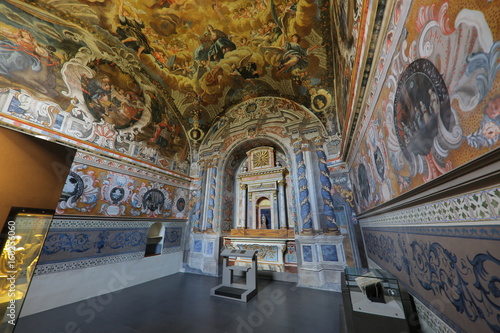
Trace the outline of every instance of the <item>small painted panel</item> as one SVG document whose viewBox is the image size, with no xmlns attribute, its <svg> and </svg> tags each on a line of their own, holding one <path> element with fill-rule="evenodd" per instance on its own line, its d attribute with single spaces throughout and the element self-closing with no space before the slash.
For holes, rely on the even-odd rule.
<svg viewBox="0 0 500 333">
<path fill-rule="evenodd" d="M 297 263 L 297 258 L 295 244 L 288 244 L 287 247 L 287 251 L 285 255 L 285 262 L 290 263 Z"/>
<path fill-rule="evenodd" d="M 208 242 L 207 247 L 207 255 L 212 255 L 213 253 L 214 243 L 212 242 Z"/>
<path fill-rule="evenodd" d="M 194 240 L 193 251 L 194 252 L 198 253 L 202 252 L 202 241 L 200 240 Z"/>
<path fill-rule="evenodd" d="M 175 227 L 171 228 L 167 227 L 166 229 L 165 227 L 165 233 L 163 247 L 166 248 L 176 247 L 180 246 L 182 239 L 182 228 L 180 227 Z"/>
<path fill-rule="evenodd" d="M 279 252 L 278 246 L 273 246 L 257 244 L 240 244 L 236 246 L 239 248 L 237 249 L 244 250 L 256 250 L 258 251 L 257 255 L 258 259 L 259 262 L 263 261 L 272 262 L 278 262 L 279 260 L 279 256 L 280 250 Z"/>
<path fill-rule="evenodd" d="M 313 262 L 312 251 L 312 246 L 310 245 L 303 245 L 302 247 L 303 257 L 303 261 L 306 262 Z"/>
<path fill-rule="evenodd" d="M 323 260 L 324 261 L 329 261 L 338 262 L 338 258 L 337 249 L 335 245 L 321 245 L 321 249 Z"/>
</svg>

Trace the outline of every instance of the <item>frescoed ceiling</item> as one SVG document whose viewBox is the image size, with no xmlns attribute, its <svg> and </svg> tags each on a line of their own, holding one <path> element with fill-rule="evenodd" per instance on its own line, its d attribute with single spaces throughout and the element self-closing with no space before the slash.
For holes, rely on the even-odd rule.
<svg viewBox="0 0 500 333">
<path fill-rule="evenodd" d="M 330 136 L 339 138 L 346 107 L 352 75 L 351 68 L 355 59 L 363 4 L 362 0 L 204 0 L 51 0 L 35 1 L 7 0 L 1 5 L 0 38 L 7 43 L 1 59 L 6 61 L 13 54 L 27 62 L 40 62 L 41 70 L 35 73 L 27 65 L 19 70 L 9 63 L 0 69 L 0 87 L 23 88 L 35 99 L 48 98 L 74 118 L 65 122 L 80 137 L 88 137 L 92 142 L 149 162 L 171 170 L 173 161 L 185 161 L 189 154 L 189 145 L 200 141 L 213 123 L 219 119 L 229 107 L 255 97 L 270 96 L 284 97 L 306 106 L 324 123 Z M 24 39 L 29 41 L 37 59 L 31 61 L 19 47 L 25 31 Z M 99 126 L 110 125 L 115 134 L 96 138 L 96 122 Z M 94 136 L 84 130 L 92 124 Z M 162 135 L 167 130 L 170 136 Z M 149 153 L 148 149 L 159 153 Z"/>
<path fill-rule="evenodd" d="M 220 113 L 222 108 L 253 97 L 271 94 L 290 97 L 310 106 L 310 96 L 323 87 L 330 93 L 332 76 L 324 36 L 329 34 L 329 27 L 320 23 L 329 19 L 329 4 L 318 1 L 269 0 L 261 1 L 153 0 L 146 1 L 120 0 L 116 1 L 74 1 L 73 5 L 68 1 L 46 1 L 51 5 L 62 11 L 75 16 L 109 33 L 110 37 L 118 39 L 131 58 L 138 59 L 146 72 L 157 77 L 160 84 L 169 91 L 182 116 L 192 122 L 197 118 L 205 126 Z M 315 108 L 322 110 L 326 107 L 319 98 Z"/>
</svg>

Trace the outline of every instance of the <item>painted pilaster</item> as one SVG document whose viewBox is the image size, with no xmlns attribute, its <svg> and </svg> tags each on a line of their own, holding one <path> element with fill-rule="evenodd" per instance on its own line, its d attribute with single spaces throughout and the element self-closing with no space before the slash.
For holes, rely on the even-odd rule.
<svg viewBox="0 0 500 333">
<path fill-rule="evenodd" d="M 243 229 L 247 227 L 247 215 L 246 217 L 247 209 L 247 185 L 245 184 L 240 184 L 240 207 L 238 224 L 238 228 L 242 228 Z"/>
<path fill-rule="evenodd" d="M 207 209 L 206 230 L 213 230 L 214 212 L 215 203 L 216 189 L 217 168 L 213 167 L 209 169 L 210 177 L 208 183 L 208 194 Z"/>
<path fill-rule="evenodd" d="M 309 202 L 314 203 L 318 202 L 316 187 L 316 183 L 311 180 L 313 180 L 317 177 L 316 176 L 313 171 L 316 168 L 313 163 L 313 152 L 311 151 L 311 147 L 309 143 L 303 143 L 302 145 L 303 149 L 304 159 L 306 167 L 306 175 L 307 179 L 311 181 L 308 181 L 309 197 Z M 318 218 L 319 215 L 317 209 L 317 204 L 310 204 L 311 216 L 312 226 L 313 230 L 320 230 L 321 228 Z"/>
<path fill-rule="evenodd" d="M 191 216 L 191 222 L 193 226 L 193 231 L 196 231 L 195 232 L 200 230 L 201 213 L 202 203 L 201 190 L 203 177 L 204 175 L 204 171 L 202 168 L 199 173 L 199 179 L 195 182 L 195 188 L 193 193 L 194 199 L 194 205 L 193 212 Z"/>
<path fill-rule="evenodd" d="M 331 192 L 332 187 L 330 179 L 329 170 L 327 166 L 326 159 L 326 155 L 323 149 L 323 144 L 322 140 L 317 139 L 315 142 L 316 153 L 318 158 L 320 174 L 321 192 L 322 199 L 323 203 L 323 208 L 325 219 L 326 226 L 329 233 L 333 233 L 338 234 L 340 233 L 338 225 L 336 223 L 334 215 L 334 209 L 332 197 Z"/>
<path fill-rule="evenodd" d="M 284 180 L 280 180 L 279 182 L 278 180 L 278 190 L 279 210 L 279 228 L 287 228 L 286 214 L 285 199 L 285 187 L 284 189 L 285 182 Z"/>
<path fill-rule="evenodd" d="M 302 149 L 302 142 L 303 141 L 299 140 L 294 143 L 294 151 L 296 160 L 297 168 L 297 174 L 299 198 L 300 215 L 302 223 L 301 231 L 307 233 L 312 232 L 313 225 L 311 209 L 311 205 L 309 199 L 309 193 L 307 177 L 306 172 L 306 164 L 304 158 L 304 153 Z"/>
</svg>

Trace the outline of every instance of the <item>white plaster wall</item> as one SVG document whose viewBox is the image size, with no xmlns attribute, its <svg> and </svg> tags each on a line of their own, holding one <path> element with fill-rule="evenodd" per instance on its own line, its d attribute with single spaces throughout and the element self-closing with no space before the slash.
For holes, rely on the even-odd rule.
<svg viewBox="0 0 500 333">
<path fill-rule="evenodd" d="M 117 263 L 37 276 L 34 276 L 28 291 L 20 316 L 26 316 L 93 297 L 129 287 L 143 283 L 179 272 L 182 266 L 183 252 L 177 252 Z"/>
</svg>

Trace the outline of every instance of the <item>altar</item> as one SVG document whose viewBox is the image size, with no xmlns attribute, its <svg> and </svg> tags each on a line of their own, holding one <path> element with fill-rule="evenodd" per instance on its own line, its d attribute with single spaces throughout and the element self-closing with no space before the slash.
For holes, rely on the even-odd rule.
<svg viewBox="0 0 500 333">
<path fill-rule="evenodd" d="M 228 236 L 223 238 L 224 248 L 232 250 L 250 250 L 257 251 L 258 267 L 258 271 L 268 271 L 286 273 L 297 273 L 297 259 L 295 249 L 295 241 L 293 238 L 253 237 Z M 243 258 L 238 257 L 229 259 L 231 264 L 250 267 L 252 263 L 249 259 Z"/>
<path fill-rule="evenodd" d="M 238 196 L 238 217 L 235 228 L 231 229 L 230 235 L 223 238 L 224 248 L 235 250 L 256 250 L 258 258 L 258 271 L 265 271 L 297 273 L 297 260 L 295 250 L 295 243 L 294 230 L 288 225 L 286 204 L 287 200 L 286 176 L 288 175 L 288 170 L 280 165 L 276 159 L 274 147 L 258 147 L 247 152 L 247 162 L 242 171 L 238 176 L 239 191 Z M 243 258 L 232 258 L 232 264 L 247 266 L 251 264 L 250 260 Z"/>
</svg>

